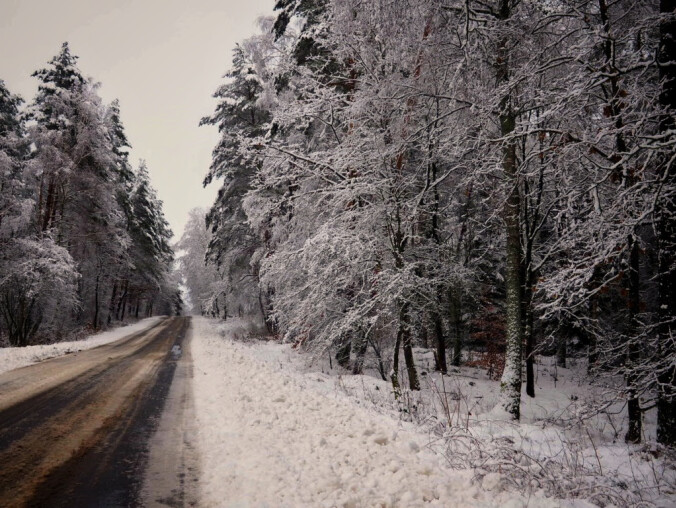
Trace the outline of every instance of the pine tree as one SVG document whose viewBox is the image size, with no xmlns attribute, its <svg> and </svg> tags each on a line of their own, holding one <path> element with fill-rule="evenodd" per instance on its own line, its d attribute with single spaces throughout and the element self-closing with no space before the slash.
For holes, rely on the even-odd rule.
<svg viewBox="0 0 676 508">
<path fill-rule="evenodd" d="M 201 125 L 217 125 L 222 136 L 213 152 L 213 162 L 204 182 L 204 186 L 215 180 L 223 181 L 217 197 L 206 217 L 207 225 L 211 231 L 211 238 L 207 255 L 209 261 L 218 267 L 224 287 L 218 292 L 227 299 L 229 294 L 236 299 L 233 306 L 242 306 L 248 313 L 252 312 L 260 301 L 260 291 L 257 278 L 257 269 L 251 266 L 252 255 L 259 246 L 259 240 L 247 223 L 245 214 L 242 207 L 244 198 L 251 186 L 252 179 L 259 165 L 258 156 L 247 144 L 263 135 L 269 128 L 270 115 L 268 111 L 258 104 L 264 94 L 263 77 L 257 74 L 256 63 L 242 45 L 238 45 L 233 52 L 232 68 L 225 76 L 228 82 L 220 87 L 214 95 L 219 101 L 214 115 L 202 119 Z M 262 313 L 267 312 L 263 304 Z"/>
<path fill-rule="evenodd" d="M 26 159 L 28 155 L 28 142 L 26 138 L 25 126 L 19 113 L 19 108 L 23 100 L 19 97 L 10 93 L 6 87 L 4 81 L 0 80 L 0 239 L 4 239 L 14 236 L 26 227 L 29 219 L 28 211 L 33 207 L 30 192 L 26 184 L 24 171 Z"/>
<path fill-rule="evenodd" d="M 134 177 L 134 183 L 130 197 L 132 215 L 129 227 L 129 234 L 132 240 L 132 244 L 130 256 L 133 268 L 125 292 L 126 301 L 133 306 L 134 317 L 139 317 L 143 303 L 145 305 L 145 314 L 150 313 L 155 299 L 171 297 L 163 293 L 163 285 L 173 262 L 173 250 L 170 244 L 172 233 L 162 211 L 162 202 L 156 197 L 156 192 L 152 186 L 145 161 L 141 161 Z"/>
<path fill-rule="evenodd" d="M 43 324 L 50 325 L 59 310 L 66 312 L 77 306 L 75 286 L 77 278 L 73 261 L 66 249 L 57 246 L 50 237 L 36 237 L 31 230 L 31 216 L 35 202 L 26 168 L 27 158 L 29 154 L 27 137 L 18 107 L 23 100 L 11 94 L 0 79 L 0 332 L 6 331 L 9 344 L 16 346 L 27 346 Z"/>
</svg>

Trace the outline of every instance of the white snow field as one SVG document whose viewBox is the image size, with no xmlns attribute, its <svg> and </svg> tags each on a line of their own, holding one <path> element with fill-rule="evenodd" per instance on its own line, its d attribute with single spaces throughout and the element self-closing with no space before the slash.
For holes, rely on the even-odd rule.
<svg viewBox="0 0 676 508">
<path fill-rule="evenodd" d="M 0 373 L 42 361 L 50 358 L 96 347 L 118 340 L 128 335 L 142 331 L 151 327 L 164 317 L 157 316 L 143 319 L 131 325 L 118 327 L 107 331 L 89 336 L 81 340 L 69 341 L 43 345 L 37 345 L 22 347 L 12 347 L 0 348 Z"/>
<path fill-rule="evenodd" d="M 525 507 L 592 506 L 584 501 L 560 501 L 545 498 L 540 491 L 526 498 L 500 488 L 499 478 L 484 478 L 483 482 L 473 481 L 473 470 L 450 469 L 444 459 L 427 448 L 431 436 L 419 432 L 413 424 L 362 406 L 354 398 L 331 387 L 318 374 L 302 373 L 292 364 L 279 362 L 274 358 L 283 346 L 261 342 L 251 343 L 235 340 L 245 330 L 234 321 L 224 324 L 194 316 L 193 353 L 197 440 L 201 460 L 200 505 L 210 507 L 406 507 L 429 506 L 460 507 Z"/>
</svg>

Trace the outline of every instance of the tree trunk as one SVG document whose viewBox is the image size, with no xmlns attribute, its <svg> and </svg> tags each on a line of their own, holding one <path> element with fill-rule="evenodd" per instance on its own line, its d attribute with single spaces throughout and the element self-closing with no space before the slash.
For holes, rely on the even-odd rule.
<svg viewBox="0 0 676 508">
<path fill-rule="evenodd" d="M 274 334 L 278 331 L 275 323 L 272 317 L 271 318 L 270 306 L 264 302 L 264 297 L 262 287 L 259 290 L 259 296 L 258 298 L 260 310 L 265 324 L 269 334 Z M 269 301 L 269 297 L 265 298 Z"/>
<path fill-rule="evenodd" d="M 438 312 L 434 312 L 434 321 L 436 345 L 436 362 L 438 370 L 443 374 L 447 374 L 446 347 L 446 339 L 445 339 L 441 317 Z"/>
<path fill-rule="evenodd" d="M 92 324 L 94 330 L 98 329 L 99 305 L 99 289 L 100 275 L 97 273 L 95 287 L 95 291 L 94 314 Z"/>
<path fill-rule="evenodd" d="M 124 312 L 126 304 L 126 300 L 128 292 L 128 280 L 125 280 L 124 283 L 122 295 L 119 300 L 117 308 L 116 317 L 118 321 L 122 321 L 124 318 Z"/>
<path fill-rule="evenodd" d="M 400 321 L 399 325 L 401 332 L 401 340 L 407 372 L 409 379 L 409 386 L 411 390 L 416 391 L 420 390 L 420 385 L 414 360 L 412 348 L 411 334 L 408 309 L 408 303 L 404 303 L 400 312 Z"/>
<path fill-rule="evenodd" d="M 381 353 L 375 342 L 372 340 L 368 341 L 371 345 L 375 355 L 378 363 L 379 372 L 383 381 L 387 381 L 386 373 Z"/>
<path fill-rule="evenodd" d="M 345 369 L 349 369 L 350 365 L 350 356 L 352 345 L 351 337 L 351 333 L 346 333 L 341 337 L 341 341 L 338 347 L 335 357 L 339 365 Z"/>
<path fill-rule="evenodd" d="M 516 154 L 516 142 L 508 137 L 514 132 L 516 121 L 515 115 L 511 108 L 511 98 L 507 94 L 500 102 L 500 123 L 503 140 L 502 166 L 508 193 L 503 213 L 506 233 L 506 343 L 505 364 L 500 386 L 500 405 L 515 420 L 520 419 L 521 386 L 522 382 L 522 344 L 523 340 L 521 263 L 522 259 L 520 225 L 520 200 Z M 507 48 L 508 40 L 501 40 L 497 54 L 497 84 L 506 84 L 509 79 L 509 56 Z M 509 0 L 500 0 L 499 18 L 504 21 L 511 16 Z"/>
<path fill-rule="evenodd" d="M 436 343 L 436 353 L 435 357 L 436 363 L 436 368 L 443 374 L 447 374 L 446 342 L 446 338 L 444 334 L 442 318 L 438 310 L 434 310 L 432 318 L 433 319 Z M 433 194 L 433 204 L 431 222 L 431 237 L 437 245 L 441 244 L 439 232 L 439 216 L 440 196 L 438 186 L 435 184 Z M 428 184 L 431 176 L 431 181 L 436 183 L 437 177 L 437 164 L 433 162 L 428 167 Z M 439 309 L 443 308 L 443 287 L 439 284 L 436 288 L 437 305 Z M 432 147 L 430 144 L 429 150 L 432 154 Z"/>
<path fill-rule="evenodd" d="M 528 396 L 535 397 L 534 380 L 534 365 L 535 341 L 533 327 L 534 321 L 532 303 L 532 287 L 530 283 L 526 283 L 524 299 L 525 302 L 524 309 L 524 325 L 525 345 L 526 349 L 525 353 L 526 367 L 526 392 Z"/>
<path fill-rule="evenodd" d="M 453 349 L 452 366 L 459 367 L 461 363 L 462 345 L 462 331 L 461 320 L 462 316 L 461 301 L 461 297 L 457 288 L 451 288 L 449 295 L 450 319 L 451 332 L 453 343 Z"/>
<path fill-rule="evenodd" d="M 637 235 L 635 230 L 629 237 L 627 245 L 629 257 L 628 312 L 627 335 L 629 339 L 625 356 L 625 373 L 627 389 L 628 409 L 628 430 L 625 436 L 625 441 L 629 443 L 639 443 L 641 439 L 641 412 L 636 383 L 637 377 L 635 370 L 640 354 L 638 347 L 636 333 L 638 329 L 637 316 L 639 309 L 640 298 L 639 287 L 639 248 Z M 614 51 L 614 39 L 611 30 L 611 23 L 608 4 L 606 0 L 598 0 L 599 10 L 605 39 L 603 48 L 605 59 L 603 71 L 608 74 L 608 81 L 610 92 L 608 107 L 616 128 L 615 143 L 615 149 L 618 155 L 626 154 L 628 150 L 622 131 L 624 124 L 622 115 L 623 105 L 620 74 L 615 66 Z M 629 190 L 635 183 L 635 178 L 626 166 L 617 165 L 613 173 L 623 178 L 625 188 Z"/>
<path fill-rule="evenodd" d="M 355 338 L 355 359 L 352 371 L 353 375 L 358 375 L 363 373 L 364 360 L 368 345 L 368 339 L 366 331 L 360 326 L 357 331 L 357 335 Z"/>
<path fill-rule="evenodd" d="M 393 392 L 396 400 L 401 396 L 401 392 L 399 378 L 399 353 L 401 345 L 403 332 L 401 325 L 400 325 L 397 333 L 393 355 L 393 362 L 391 376 L 391 380 L 393 388 Z"/>
<path fill-rule="evenodd" d="M 121 300 L 121 308 L 120 321 L 124 321 L 125 314 L 127 307 L 127 302 L 126 304 L 127 296 L 127 292 L 125 291 Z"/>
<path fill-rule="evenodd" d="M 429 349 L 429 336 L 427 322 L 425 313 L 423 313 L 420 323 L 420 338 L 421 346 L 425 349 Z"/>
<path fill-rule="evenodd" d="M 587 374 L 593 374 L 596 370 L 598 359 L 597 337 L 596 333 L 592 331 L 589 335 L 588 359 Z M 595 295 L 590 298 L 590 313 L 591 319 L 595 322 L 598 317 L 598 301 Z"/>
<path fill-rule="evenodd" d="M 115 281 L 113 285 L 110 302 L 108 307 L 107 326 L 110 326 L 115 308 L 114 304 L 116 296 L 117 290 L 117 282 Z"/>
<path fill-rule="evenodd" d="M 625 367 L 627 371 L 626 379 L 627 383 L 628 403 L 628 430 L 625 436 L 625 442 L 630 443 L 640 443 L 642 430 L 642 415 L 639 398 L 636 387 L 637 376 L 635 372 L 636 367 L 640 354 L 636 341 L 631 337 Z M 636 316 L 639 310 L 640 297 L 639 288 L 639 248 L 637 240 L 634 236 L 629 237 L 630 255 L 629 296 L 629 310 L 630 328 L 632 331 L 636 329 Z"/>
<path fill-rule="evenodd" d="M 561 334 L 558 338 L 557 343 L 557 348 L 556 361 L 557 367 L 566 368 L 567 350 L 567 338 L 565 334 Z"/>
<path fill-rule="evenodd" d="M 503 166 L 508 180 L 511 184 L 512 188 L 505 207 L 505 221 L 507 233 L 506 294 L 506 342 L 505 365 L 501 381 L 501 405 L 517 421 L 520 417 L 520 406 L 522 375 L 522 347 L 523 337 L 521 307 L 521 279 L 520 274 L 521 252 L 519 218 L 519 200 L 518 187 L 516 183 L 516 165 L 514 149 L 513 145 L 507 147 Z M 513 127 L 513 119 L 507 120 Z"/>
<path fill-rule="evenodd" d="M 658 215 L 658 289 L 659 317 L 660 323 L 658 329 L 660 349 L 660 358 L 676 358 L 676 345 L 674 341 L 674 320 L 676 316 L 676 273 L 674 256 L 676 232 L 676 197 L 671 190 L 659 205 Z M 660 98 L 662 105 L 669 109 L 660 122 L 660 131 L 664 133 L 674 128 L 673 112 L 676 108 L 676 70 L 673 63 L 676 59 L 676 23 L 672 17 L 660 24 L 660 47 L 658 58 L 660 77 L 664 84 Z M 668 446 L 676 446 L 676 367 L 673 362 L 658 375 L 657 426 L 657 441 Z M 675 0 L 660 0 L 660 11 L 664 16 L 673 14 L 676 4 Z M 663 170 L 667 171 L 667 187 L 673 189 L 676 184 L 676 169 L 673 163 Z M 670 61 L 672 65 L 662 65 Z M 663 165 L 669 163 L 664 159 Z"/>
<path fill-rule="evenodd" d="M 53 215 L 53 211 L 56 207 L 55 200 L 55 193 L 56 191 L 55 186 L 54 177 L 52 174 L 49 179 L 47 190 L 47 194 L 45 202 L 45 207 L 44 214 L 42 218 L 42 232 L 46 231 L 50 228 Z"/>
</svg>

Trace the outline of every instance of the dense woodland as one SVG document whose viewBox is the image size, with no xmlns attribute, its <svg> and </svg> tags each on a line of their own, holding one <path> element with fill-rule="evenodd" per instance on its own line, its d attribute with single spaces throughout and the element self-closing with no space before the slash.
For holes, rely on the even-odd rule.
<svg viewBox="0 0 676 508">
<path fill-rule="evenodd" d="M 105 105 L 97 93 L 98 83 L 82 75 L 68 46 L 64 44 L 60 51 L 46 66 L 32 74 L 39 82 L 38 94 L 30 104 L 24 106 L 22 98 L 12 94 L 0 79 L 0 344 L 18 346 L 59 340 L 83 329 L 97 330 L 126 319 L 144 317 L 157 313 L 170 314 L 180 307 L 180 292 L 171 270 L 174 256 L 170 242 L 171 234 L 143 161 L 135 171 L 128 160 L 129 143 L 125 136 L 117 101 Z"/>
<path fill-rule="evenodd" d="M 513 419 L 519 419 L 521 397 L 534 397 L 533 372 L 537 354 L 555 355 L 561 367 L 573 356 L 587 361 L 591 379 L 615 378 L 616 396 L 625 398 L 629 423 L 625 440 L 633 444 L 642 440 L 642 413 L 657 406 L 657 441 L 676 445 L 676 270 L 675 264 L 676 192 L 676 65 L 674 2 L 666 0 L 409 0 L 403 1 L 277 0 L 275 17 L 261 20 L 261 32 L 234 48 L 232 65 L 215 94 L 219 106 L 203 123 L 217 126 L 221 134 L 205 183 L 220 182 L 218 197 L 208 212 L 195 210 L 182 241 L 182 270 L 193 306 L 202 313 L 223 317 L 259 313 L 271 332 L 318 355 L 328 352 L 342 365 L 360 374 L 366 355 L 378 363 L 382 378 L 391 382 L 395 396 L 421 387 L 413 349 L 419 347 L 434 349 L 437 369 L 444 372 L 465 362 L 468 350 L 482 351 L 500 379 L 502 410 Z M 93 295 L 96 267 L 87 265 L 89 284 L 76 294 Z M 38 115 L 35 137 L 51 133 Z M 36 192 L 38 218 L 51 225 Z M 43 239 L 57 256 L 58 237 Z M 119 280 L 106 272 L 108 287 Z M 43 90 L 35 107 L 48 97 Z"/>
</svg>

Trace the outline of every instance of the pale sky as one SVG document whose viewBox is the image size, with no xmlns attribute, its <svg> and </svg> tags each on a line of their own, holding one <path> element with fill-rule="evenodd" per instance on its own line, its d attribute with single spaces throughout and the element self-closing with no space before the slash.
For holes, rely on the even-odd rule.
<svg viewBox="0 0 676 508">
<path fill-rule="evenodd" d="M 198 127 L 199 119 L 213 112 L 216 104 L 212 95 L 231 63 L 232 50 L 237 42 L 257 32 L 256 19 L 262 15 L 272 15 L 273 0 L 0 0 L 0 75 L 11 92 L 19 94 L 29 103 L 37 91 L 37 79 L 29 77 L 32 72 L 43 67 L 60 49 L 62 43 L 68 40 L 72 53 L 79 56 L 78 65 L 83 74 L 103 83 L 99 93 L 106 102 L 119 98 L 122 118 L 132 148 L 130 161 L 136 168 L 139 158 L 146 159 L 153 184 L 164 203 L 164 211 L 177 240 L 181 234 L 190 209 L 197 206 L 210 207 L 219 185 L 213 183 L 205 190 L 201 184 L 210 164 L 212 150 L 218 138 L 217 128 L 209 126 Z"/>
</svg>

